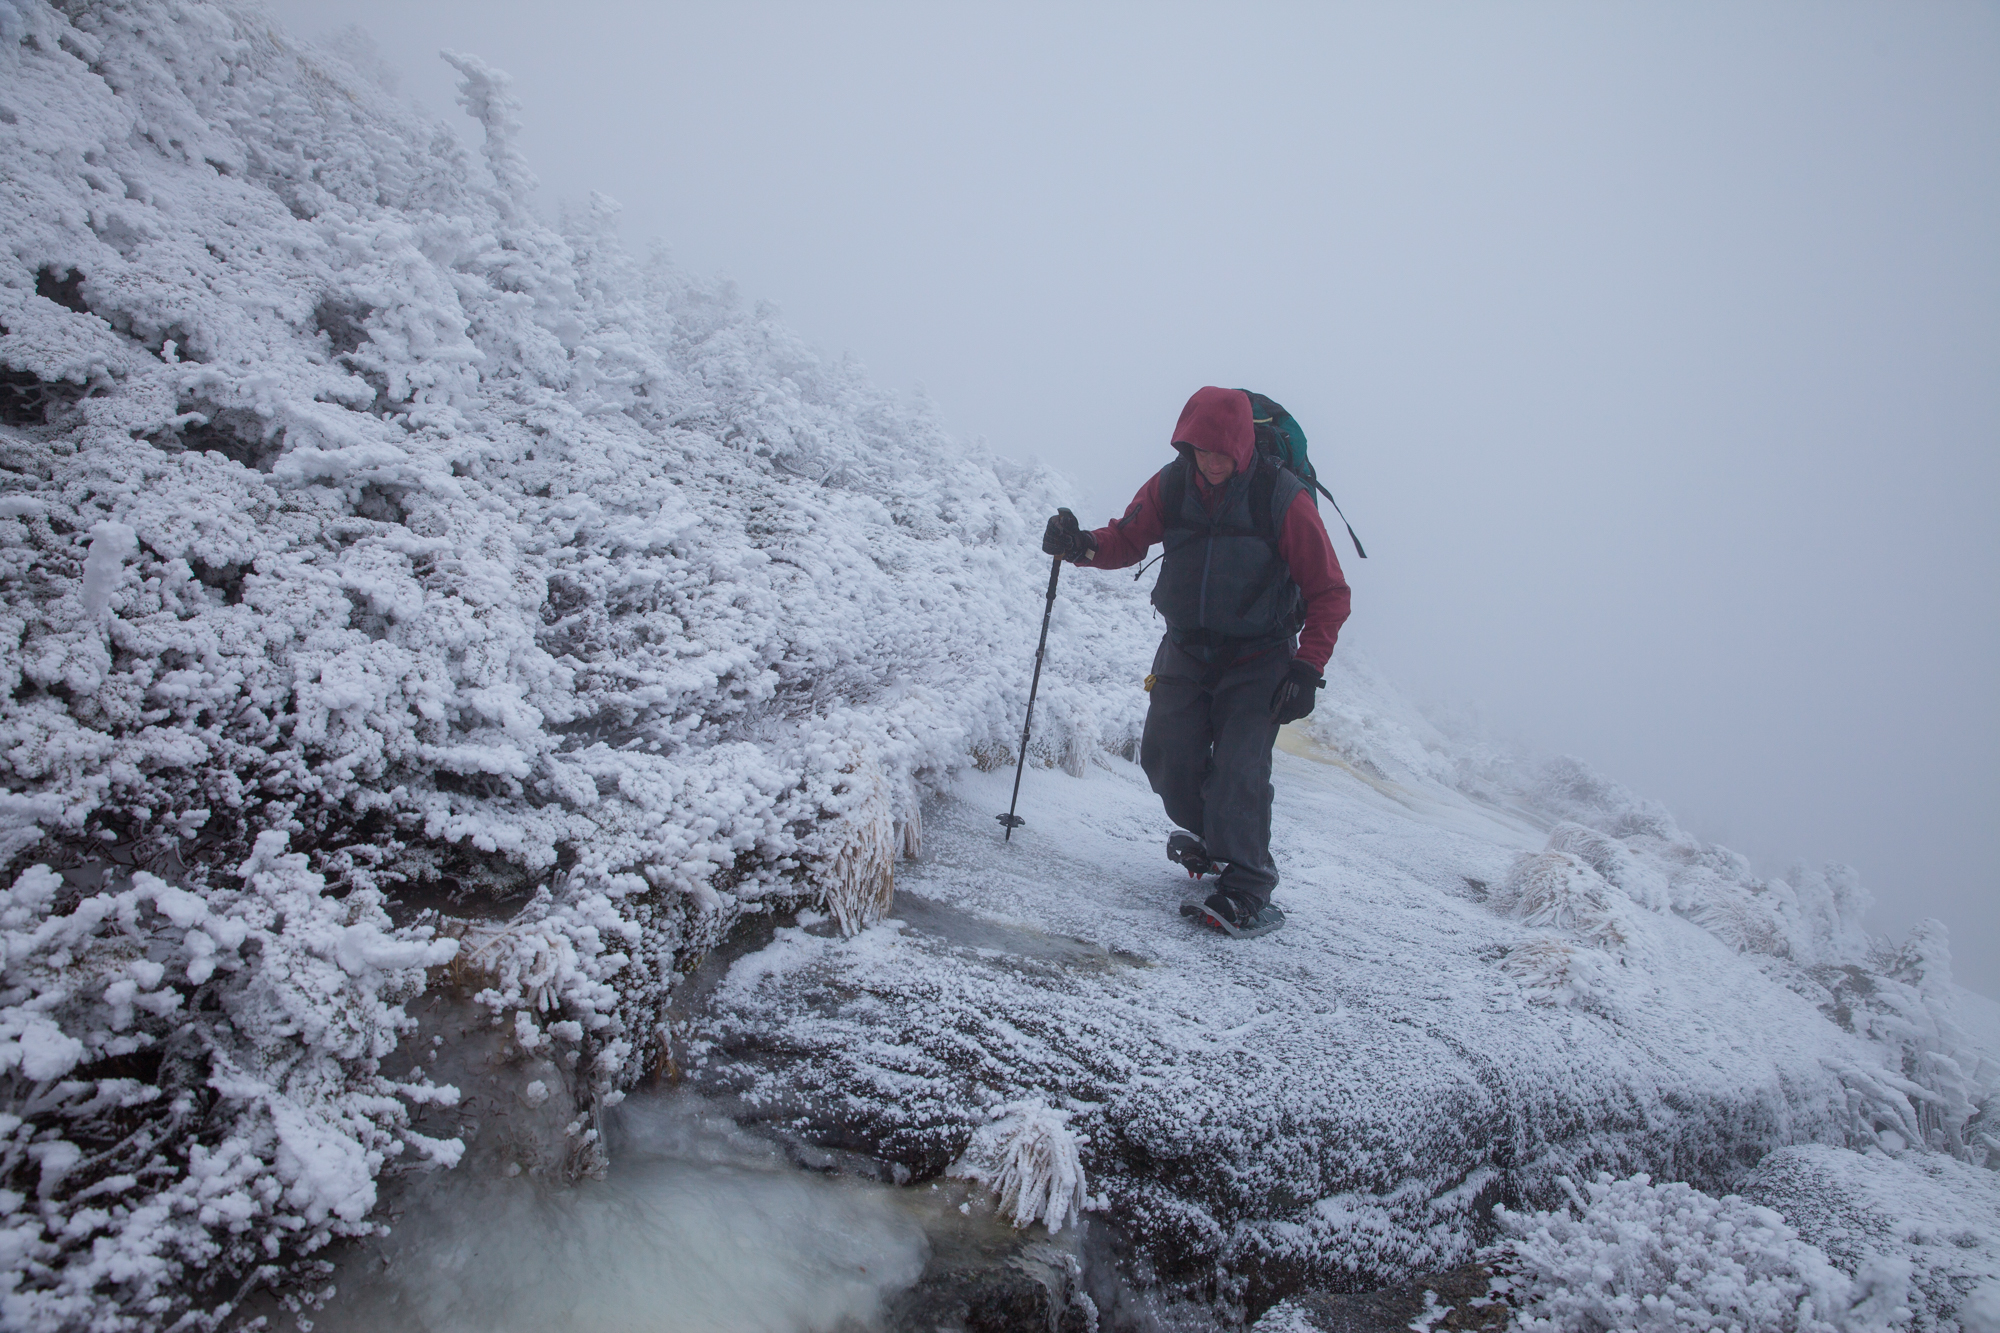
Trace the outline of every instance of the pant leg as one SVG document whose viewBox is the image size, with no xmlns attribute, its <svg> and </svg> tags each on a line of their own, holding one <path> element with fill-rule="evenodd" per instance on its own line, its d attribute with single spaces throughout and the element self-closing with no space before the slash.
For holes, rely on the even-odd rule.
<svg viewBox="0 0 2000 1333">
<path fill-rule="evenodd" d="M 1272 750 L 1279 728 L 1270 710 L 1271 697 L 1288 669 L 1290 654 L 1280 648 L 1231 668 L 1216 685 L 1208 704 L 1212 744 L 1211 759 L 1202 784 L 1203 836 L 1211 858 L 1228 863 L 1218 886 L 1267 902 L 1280 879 L 1270 852 L 1272 800 Z"/>
<path fill-rule="evenodd" d="M 1197 665 L 1183 655 L 1164 640 L 1154 662 L 1155 683 L 1150 693 L 1140 749 L 1140 762 L 1153 790 L 1161 797 L 1168 817 L 1179 826 L 1199 836 L 1205 836 L 1203 786 L 1209 770 L 1212 738 L 1210 727 L 1210 697 L 1195 678 L 1180 668 Z"/>
</svg>

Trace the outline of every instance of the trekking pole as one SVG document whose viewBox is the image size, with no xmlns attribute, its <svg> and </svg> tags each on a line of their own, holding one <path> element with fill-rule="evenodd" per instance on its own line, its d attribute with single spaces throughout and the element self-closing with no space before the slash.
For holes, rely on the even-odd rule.
<svg viewBox="0 0 2000 1333">
<path fill-rule="evenodd" d="M 1009 812 L 996 817 L 1007 830 L 1002 841 L 1010 841 L 1012 829 L 1025 824 L 1025 820 L 1014 813 L 1017 804 L 1032 721 L 1032 714 L 1044 657 L 1049 626 L 1063 557 L 1057 554 L 1053 559 L 1046 597 L 1045 612 L 1036 654 L 1029 698 L 1017 762 L 1017 770 Z"/>
</svg>

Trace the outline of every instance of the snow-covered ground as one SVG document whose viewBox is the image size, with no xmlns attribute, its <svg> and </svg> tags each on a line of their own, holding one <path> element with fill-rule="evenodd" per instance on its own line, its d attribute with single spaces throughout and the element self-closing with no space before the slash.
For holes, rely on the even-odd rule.
<svg viewBox="0 0 2000 1333">
<path fill-rule="evenodd" d="M 996 842 L 1047 568 L 1034 540 L 1063 483 L 955 444 L 916 406 L 817 356 L 726 288 L 623 253 L 602 199 L 552 225 L 535 215 L 504 76 L 451 55 L 484 144 L 477 162 L 335 54 L 299 46 L 235 0 L 0 1 L 0 946 L 0 1323 L 17 1328 L 210 1326 L 248 1290 L 302 1284 L 329 1243 L 377 1235 L 383 1177 L 459 1163 L 486 1107 L 516 1106 L 552 1138 L 531 1168 L 601 1172 L 606 1109 L 658 1073 L 686 1070 L 769 1134 L 863 1149 L 915 1179 L 992 1185 L 1012 1215 L 1117 1228 L 1160 1283 L 1240 1311 L 1304 1283 L 1361 1283 L 1453 1261 L 1496 1234 L 1496 1207 L 1549 1208 L 1600 1168 L 1719 1188 L 1761 1188 L 1838 1265 L 1886 1253 L 1914 1276 L 1918 1322 L 1981 1307 L 1994 1245 L 1985 1164 L 2000 1157 L 1993 1013 L 1953 987 L 1942 926 L 1895 945 L 1860 933 L 1866 891 L 1841 867 L 1800 867 L 1773 881 L 1572 761 L 1532 762 L 1438 731 L 1344 644 L 1319 711 L 1280 760 L 1284 933 L 1227 949 L 1178 917 L 1158 810 L 1132 767 L 1154 624 L 1132 579 L 1065 574 L 1016 838 Z M 717 982 L 684 980 L 745 925 L 782 924 Z M 1867 1222 L 1919 1188 L 1933 1225 Z M 450 1003 L 473 1027 L 422 1027 Z"/>
<path fill-rule="evenodd" d="M 926 1176 L 964 1146 L 964 1127 L 1035 1097 L 1065 1116 L 1080 1145 L 1095 1220 L 1126 1232 L 1159 1281 L 1261 1305 L 1290 1286 L 1363 1287 L 1461 1263 L 1495 1239 L 1494 1209 L 1549 1204 L 1598 1171 L 1645 1172 L 1725 1192 L 1770 1148 L 1817 1140 L 1827 1166 L 1879 1182 L 1890 1156 L 1845 1148 L 1898 1132 L 1871 1110 L 1879 1052 L 1821 1014 L 1810 977 L 1788 959 L 1747 957 L 1670 906 L 1680 874 L 1640 834 L 1615 842 L 1573 823 L 1538 829 L 1524 816 L 1388 769 L 1396 749 L 1356 743 L 1352 708 L 1414 736 L 1424 727 L 1360 676 L 1316 725 L 1288 736 L 1275 776 L 1286 930 L 1265 940 L 1226 944 L 1178 916 L 1185 879 L 1162 855 L 1166 825 L 1136 766 L 1109 757 L 1083 777 L 1031 773 L 1021 803 L 1029 825 L 1003 844 L 990 815 L 1007 804 L 1008 775 L 970 773 L 932 813 L 921 858 L 901 870 L 895 916 L 851 939 L 808 921 L 734 964 L 691 1037 L 699 1084 L 739 1095 L 738 1117 L 787 1133 L 857 1144 Z M 1965 1174 L 1940 1187 L 1968 1228 L 1948 1248 L 1968 1273 L 1993 1270 L 1995 1176 L 1925 1153 Z M 1851 1267 L 1910 1254 L 1885 1238 L 1842 1254 Z M 1607 787 L 1595 812 L 1604 823 L 1632 811 Z M 1628 889 L 1550 843 L 1596 854 Z M 1933 1281 L 1941 1310 L 1957 1299 Z"/>
</svg>

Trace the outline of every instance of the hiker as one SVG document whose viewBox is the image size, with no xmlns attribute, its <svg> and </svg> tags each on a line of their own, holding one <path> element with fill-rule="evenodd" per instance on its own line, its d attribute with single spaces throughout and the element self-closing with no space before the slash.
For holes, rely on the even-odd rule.
<svg viewBox="0 0 2000 1333">
<path fill-rule="evenodd" d="M 1083 566 L 1114 570 L 1138 563 L 1154 543 L 1165 544 L 1152 601 L 1168 624 L 1148 678 L 1149 702 L 1139 759 L 1169 818 L 1187 832 L 1170 836 L 1167 854 L 1196 877 L 1220 868 L 1212 893 L 1184 901 L 1181 911 L 1232 937 L 1252 937 L 1278 929 L 1285 917 L 1269 900 L 1280 878 L 1270 855 L 1272 750 L 1280 725 L 1310 715 L 1340 627 L 1349 615 L 1350 594 L 1311 488 L 1294 472 L 1258 452 L 1251 394 L 1205 386 L 1188 399 L 1171 438 L 1178 457 L 1143 485 L 1121 519 L 1085 533 L 1067 508 L 1048 521 L 1043 550 Z"/>
</svg>

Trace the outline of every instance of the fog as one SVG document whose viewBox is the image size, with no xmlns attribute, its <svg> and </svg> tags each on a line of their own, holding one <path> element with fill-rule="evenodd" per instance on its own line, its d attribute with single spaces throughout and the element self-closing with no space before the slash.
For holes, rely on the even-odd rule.
<svg viewBox="0 0 2000 1333">
<path fill-rule="evenodd" d="M 467 50 L 512 73 L 546 213 L 598 190 L 617 199 L 634 249 L 660 239 L 683 267 L 728 275 L 828 353 L 856 355 L 879 383 L 926 394 L 949 431 L 1068 473 L 1089 521 L 1106 520 L 1163 460 L 1179 404 L 1205 383 L 1259 388 L 1288 405 L 1312 434 L 1314 459 L 1371 552 L 1362 562 L 1338 539 L 1356 597 L 1347 636 L 1424 700 L 1474 711 L 1496 733 L 1583 758 L 1778 874 L 1793 857 L 1852 862 L 1878 897 L 1877 927 L 1898 937 L 1925 915 L 1949 924 L 1959 979 L 2000 996 L 2000 518 L 2000 8 L 1990 4 L 1322 5 L 637 5 L 282 0 L 276 18 L 307 37 L 358 23 L 405 94 L 476 143 L 438 49 Z"/>
</svg>

